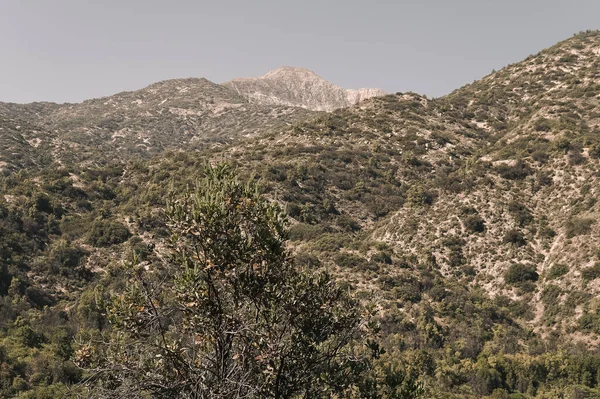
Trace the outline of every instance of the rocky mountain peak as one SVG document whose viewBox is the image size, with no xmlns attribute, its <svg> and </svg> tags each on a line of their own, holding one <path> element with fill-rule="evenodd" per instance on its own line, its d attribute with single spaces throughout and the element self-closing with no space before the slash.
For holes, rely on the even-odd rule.
<svg viewBox="0 0 600 399">
<path fill-rule="evenodd" d="M 295 67 L 287 66 L 282 66 L 266 73 L 262 78 L 267 79 L 286 79 L 290 78 L 292 79 L 315 80 L 319 80 L 326 81 L 314 72 L 304 68 Z"/>
<path fill-rule="evenodd" d="M 283 105 L 299 107 L 317 111 L 332 111 L 336 109 L 350 106 L 369 98 L 387 94 L 379 89 L 344 89 L 329 82 L 310 70 L 302 68 L 284 66 L 271 71 L 262 76 L 254 78 L 238 78 L 223 84 L 246 98 L 251 102 L 266 105 Z"/>
</svg>

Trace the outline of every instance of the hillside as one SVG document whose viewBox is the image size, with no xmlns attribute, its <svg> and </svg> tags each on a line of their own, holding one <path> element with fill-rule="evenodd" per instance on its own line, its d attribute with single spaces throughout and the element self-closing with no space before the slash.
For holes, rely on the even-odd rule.
<svg viewBox="0 0 600 399">
<path fill-rule="evenodd" d="M 327 111 L 355 104 L 368 98 L 386 93 L 373 89 L 345 90 L 331 84 L 309 71 L 297 68 L 281 68 L 257 79 L 237 79 L 222 85 L 216 84 L 204 79 L 177 79 L 156 83 L 137 91 L 120 93 L 104 98 L 88 100 L 78 104 L 33 103 L 29 104 L 0 103 L 0 117 L 29 126 L 27 144 L 23 144 L 17 129 L 5 127 L 13 140 L 21 141 L 22 161 L 14 162 L 7 157 L 12 147 L 5 143 L 3 171 L 16 170 L 23 166 L 41 164 L 35 152 L 44 152 L 46 161 L 62 164 L 77 162 L 92 162 L 98 164 L 106 162 L 105 155 L 110 154 L 110 159 L 134 157 L 148 158 L 165 150 L 196 149 L 206 147 L 218 147 L 239 137 L 250 137 L 281 130 L 296 122 L 308 119 L 317 111 Z M 48 144 L 43 151 L 31 145 L 36 142 Z M 250 94 L 251 89 L 263 92 Z"/>
<path fill-rule="evenodd" d="M 51 151 L 46 152 L 53 161 L 63 165 L 78 162 L 101 164 L 109 160 L 134 157 L 147 158 L 166 150 L 194 149 L 205 147 L 217 147 L 237 137 L 248 137 L 282 129 L 296 121 L 307 118 L 311 112 L 306 110 L 287 106 L 264 106 L 253 104 L 227 88 L 204 79 L 178 79 L 156 83 L 138 91 L 121 93 L 104 98 L 88 100 L 78 104 L 54 104 L 44 103 L 24 104 L 0 104 L 0 115 L 13 120 L 21 120 L 37 127 L 31 130 L 29 140 L 45 142 L 49 140 L 45 132 L 53 132 L 60 140 L 50 141 Z"/>
<path fill-rule="evenodd" d="M 112 294 L 121 293 L 127 285 L 124 263 L 135 252 L 148 269 L 165 259 L 168 231 L 163 212 L 169 192 L 179 193 L 203 176 L 206 163 L 232 162 L 243 176 L 261 181 L 263 195 L 283 206 L 289 216 L 289 247 L 299 265 L 328 270 L 363 303 L 372 304 L 381 326 L 382 364 L 402 384 L 404 376 L 417 374 L 429 398 L 534 398 L 593 397 L 600 392 L 600 304 L 599 191 L 600 180 L 600 32 L 584 32 L 435 100 L 411 92 L 380 96 L 328 113 L 310 111 L 291 104 L 259 104 L 224 86 L 199 79 L 160 82 L 143 90 L 77 104 L 0 104 L 0 161 L 6 174 L 0 178 L 0 379 L 0 396 L 14 397 L 30 389 L 33 395 L 79 382 L 84 374 L 69 361 L 75 350 L 71 337 L 91 341 L 110 328 L 104 312 Z M 272 90 L 253 80 L 250 90 Z"/>
</svg>

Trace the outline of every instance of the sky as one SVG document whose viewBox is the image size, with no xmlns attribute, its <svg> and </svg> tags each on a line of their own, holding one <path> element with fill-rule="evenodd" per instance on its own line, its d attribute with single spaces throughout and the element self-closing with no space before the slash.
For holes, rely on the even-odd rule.
<svg viewBox="0 0 600 399">
<path fill-rule="evenodd" d="M 600 28 L 600 0 L 325 0 L 162 0 L 0 0 L 0 101 L 11 102 L 51 101 L 58 102 L 75 102 L 141 88 L 160 80 L 188 77 L 204 77 L 218 84 L 236 77 L 259 76 L 282 65 L 308 68 L 331 82 L 346 88 L 375 87 L 391 92 L 412 91 L 436 98 L 514 62 L 519 61 L 583 30 Z"/>
</svg>

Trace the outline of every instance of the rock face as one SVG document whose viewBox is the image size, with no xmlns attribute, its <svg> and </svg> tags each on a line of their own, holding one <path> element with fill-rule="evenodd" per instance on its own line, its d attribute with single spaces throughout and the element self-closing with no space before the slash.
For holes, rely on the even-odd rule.
<svg viewBox="0 0 600 399">
<path fill-rule="evenodd" d="M 330 83 L 313 72 L 303 68 L 281 67 L 256 78 L 238 78 L 223 84 L 246 98 L 252 103 L 257 103 L 263 105 L 282 105 L 299 107 L 316 111 L 325 111 L 329 112 L 339 108 L 347 107 L 369 98 L 387 94 L 379 89 L 345 89 Z"/>
</svg>

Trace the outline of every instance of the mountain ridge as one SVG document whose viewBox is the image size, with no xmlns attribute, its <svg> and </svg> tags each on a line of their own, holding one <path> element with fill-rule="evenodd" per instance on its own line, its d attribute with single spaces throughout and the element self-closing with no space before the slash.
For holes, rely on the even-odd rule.
<svg viewBox="0 0 600 399">
<path fill-rule="evenodd" d="M 336 109 L 348 107 L 370 98 L 387 94 L 383 90 L 370 88 L 352 89 L 344 89 L 329 82 L 310 70 L 302 68 L 284 66 L 268 72 L 260 77 L 252 78 L 237 78 L 222 84 L 231 88 L 248 99 L 249 101 L 267 105 L 285 105 L 296 106 L 313 110 L 330 112 Z"/>
<path fill-rule="evenodd" d="M 199 148 L 205 146 L 217 146 L 239 137 L 251 137 L 280 129 L 319 113 L 317 109 L 330 110 L 362 101 L 383 92 L 369 89 L 346 90 L 329 83 L 311 71 L 299 68 L 285 68 L 269 72 L 271 90 L 288 92 L 299 101 L 285 101 L 271 96 L 272 101 L 254 101 L 244 93 L 226 84 L 217 84 L 205 78 L 181 78 L 156 82 L 138 90 L 122 92 L 77 103 L 66 103 L 36 102 L 28 104 L 0 103 L 0 117 L 9 120 L 23 120 L 30 128 L 35 140 L 47 142 L 46 131 L 59 132 L 60 140 L 50 140 L 50 146 L 55 146 L 51 156 L 60 163 L 68 158 L 82 162 L 95 162 L 90 157 L 97 147 L 112 155 L 122 158 L 132 155 L 148 157 L 166 149 Z M 0 169 L 7 171 L 19 169 L 18 164 L 5 159 Z M 33 154 L 40 151 L 28 147 L 27 152 Z"/>
</svg>

